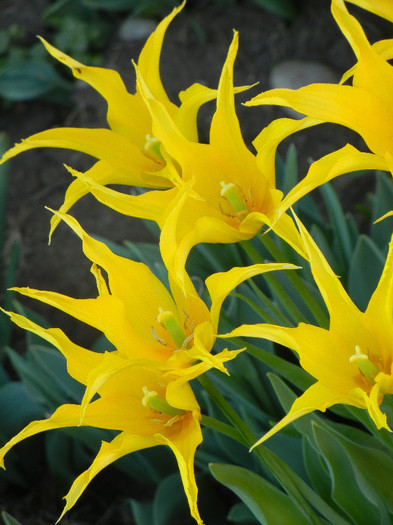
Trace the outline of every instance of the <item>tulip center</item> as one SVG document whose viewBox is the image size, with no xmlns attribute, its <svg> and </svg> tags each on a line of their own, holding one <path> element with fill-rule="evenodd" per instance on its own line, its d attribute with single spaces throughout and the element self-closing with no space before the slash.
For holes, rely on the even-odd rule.
<svg viewBox="0 0 393 525">
<path fill-rule="evenodd" d="M 365 378 L 369 380 L 373 385 L 375 382 L 375 378 L 380 371 L 369 358 L 367 354 L 362 353 L 359 345 L 355 345 L 355 354 L 349 357 L 349 362 L 355 362 L 358 368 Z"/>
<path fill-rule="evenodd" d="M 163 157 L 160 149 L 161 143 L 158 139 L 154 137 L 147 134 L 144 149 L 145 154 L 150 158 L 156 162 L 162 164 L 162 163 L 166 164 L 164 157 Z"/>
<path fill-rule="evenodd" d="M 145 385 L 142 390 L 144 394 L 142 401 L 143 406 L 148 407 L 159 413 L 167 415 L 172 418 L 181 416 L 185 414 L 184 410 L 176 408 L 172 406 L 163 398 L 155 391 L 150 391 Z"/>
<path fill-rule="evenodd" d="M 248 214 L 249 210 L 245 202 L 240 190 L 238 186 L 233 183 L 226 183 L 223 181 L 220 182 L 221 188 L 220 196 L 224 197 L 231 206 L 239 217 L 244 218 Z"/>
</svg>

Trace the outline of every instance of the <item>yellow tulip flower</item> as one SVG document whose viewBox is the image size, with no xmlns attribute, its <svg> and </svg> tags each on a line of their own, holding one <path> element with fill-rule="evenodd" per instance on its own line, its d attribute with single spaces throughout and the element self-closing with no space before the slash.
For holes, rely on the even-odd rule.
<svg viewBox="0 0 393 525">
<path fill-rule="evenodd" d="M 384 428 L 390 430 L 386 416 L 381 410 L 380 405 L 385 395 L 393 393 L 393 350 L 391 333 L 393 329 L 392 303 L 393 297 L 393 237 L 390 243 L 384 271 L 364 313 L 359 310 L 353 303 L 317 246 L 303 225 L 299 222 L 300 231 L 305 246 L 313 275 L 330 314 L 330 327 L 326 329 L 304 323 L 292 328 L 282 327 L 269 324 L 243 325 L 224 337 L 240 336 L 265 338 L 291 348 L 298 354 L 301 366 L 315 378 L 316 382 L 295 400 L 288 414 L 260 439 L 254 446 L 258 445 L 296 419 L 315 410 L 323 411 L 336 404 L 345 404 L 366 409 L 378 429 Z"/>
<path fill-rule="evenodd" d="M 312 84 L 295 90 L 287 89 L 274 89 L 261 93 L 245 104 L 251 106 L 273 104 L 289 107 L 306 115 L 306 118 L 299 121 L 311 125 L 330 122 L 342 125 L 352 129 L 361 135 L 375 158 L 375 169 L 393 170 L 392 162 L 393 146 L 393 114 L 392 109 L 393 69 L 387 60 L 393 57 L 393 40 L 377 42 L 373 47 L 369 42 L 359 22 L 349 13 L 343 0 L 332 0 L 332 13 L 343 33 L 349 42 L 357 58 L 357 64 L 343 76 L 343 81 L 353 76 L 352 85 L 334 84 Z M 393 12 L 391 1 L 383 0 L 374 2 L 366 0 L 350 0 L 354 3 L 392 20 Z M 349 164 L 352 158 L 352 152 L 347 152 Z M 358 169 L 355 162 L 352 171 Z"/>
<path fill-rule="evenodd" d="M 117 71 L 98 67 L 85 66 L 41 39 L 47 50 L 52 56 L 70 68 L 75 77 L 89 84 L 104 97 L 108 105 L 107 118 L 109 128 L 61 128 L 51 129 L 32 135 L 6 152 L 1 160 L 3 162 L 29 149 L 40 147 L 51 147 L 73 149 L 90 155 L 98 160 L 87 172 L 88 177 L 100 184 L 117 184 L 147 188 L 169 189 L 179 183 L 179 179 L 172 180 L 173 172 L 166 167 L 159 141 L 152 135 L 152 118 L 139 92 L 130 95 Z M 158 26 L 148 39 L 139 57 L 138 66 L 149 83 L 150 88 L 176 121 L 184 134 L 191 140 L 198 140 L 196 117 L 200 106 L 216 96 L 216 91 L 196 83 L 179 94 L 181 103 L 179 107 L 170 101 L 162 85 L 159 70 L 160 55 L 164 36 L 169 24 L 184 6 L 184 1 L 181 6 L 173 10 Z M 66 212 L 83 196 L 89 191 L 88 186 L 76 178 L 68 188 L 60 211 Z M 138 207 L 143 206 L 143 215 L 154 220 L 160 214 L 164 199 L 168 202 L 174 197 L 169 192 L 162 192 L 161 209 L 157 208 L 158 204 L 147 202 L 149 195 L 138 201 Z M 52 216 L 51 235 L 59 220 L 57 216 Z"/>
<path fill-rule="evenodd" d="M 182 282 L 185 278 L 185 263 L 191 248 L 199 243 L 227 243 L 250 239 L 265 225 L 271 228 L 301 254 L 305 255 L 300 237 L 291 217 L 285 213 L 290 206 L 308 192 L 327 181 L 349 171 L 374 168 L 378 164 L 379 169 L 386 169 L 386 161 L 382 158 L 375 160 L 375 155 L 360 152 L 349 145 L 313 164 L 307 176 L 284 198 L 282 192 L 275 187 L 275 156 L 278 145 L 288 136 L 296 131 L 320 123 L 315 119 L 279 119 L 263 130 L 254 142 L 258 155 L 253 154 L 244 143 L 234 106 L 233 68 L 238 46 L 238 36 L 235 32 L 220 79 L 217 97 L 217 107 L 211 123 L 209 144 L 204 144 L 192 141 L 184 134 L 165 106 L 155 95 L 140 68 L 136 66 L 138 91 L 144 99 L 152 118 L 153 134 L 164 146 L 168 169 L 172 169 L 174 178 L 181 175 L 183 185 L 157 221 L 161 229 L 160 245 L 164 261 L 170 272 Z M 123 194 L 98 184 L 84 175 L 78 175 L 101 202 L 124 214 L 135 215 L 133 204 L 135 197 Z M 150 191 L 142 197 L 154 194 L 157 209 L 163 209 L 160 203 L 165 191 Z"/>
<path fill-rule="evenodd" d="M 87 387 L 80 405 L 65 404 L 59 407 L 49 419 L 31 423 L 0 450 L 1 461 L 10 448 L 25 438 L 50 429 L 83 425 L 116 430 L 122 432 L 110 443 L 104 443 L 90 468 L 76 479 L 66 497 L 67 503 L 64 513 L 71 508 L 92 478 L 107 465 L 130 452 L 162 444 L 168 445 L 175 454 L 192 515 L 198 523 L 202 523 L 197 508 L 197 489 L 194 475 L 193 462 L 196 448 L 202 440 L 200 425 L 200 410 L 188 382 L 214 367 L 227 373 L 224 363 L 236 357 L 241 350 L 230 351 L 226 349 L 217 354 L 211 353 L 215 340 L 221 305 L 228 294 L 245 279 L 267 271 L 295 268 L 291 265 L 274 263 L 241 268 L 232 268 L 229 272 L 210 275 L 206 282 L 211 298 L 211 311 L 196 293 L 190 279 L 186 280 L 185 292 L 170 278 L 172 295 L 146 265 L 115 255 L 105 244 L 90 237 L 71 216 L 57 212 L 58 218 L 65 221 L 82 240 L 84 253 L 93 262 L 92 271 L 97 283 L 98 297 L 89 299 L 75 299 L 58 293 L 27 288 L 15 288 L 19 293 L 51 305 L 100 330 L 117 350 L 102 354 L 90 351 L 75 344 L 58 328 L 45 329 L 17 313 L 7 312 L 13 322 L 47 340 L 61 351 L 65 357 L 69 374 Z M 106 272 L 105 279 L 98 266 Z M 91 401 L 97 393 L 100 398 Z"/>
</svg>

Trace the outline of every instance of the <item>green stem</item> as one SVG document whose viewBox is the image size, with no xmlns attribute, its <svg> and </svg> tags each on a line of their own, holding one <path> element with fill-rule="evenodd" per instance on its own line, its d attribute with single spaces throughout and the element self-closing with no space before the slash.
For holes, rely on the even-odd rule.
<svg viewBox="0 0 393 525">
<path fill-rule="evenodd" d="M 259 287 L 257 286 L 251 277 L 247 282 L 250 287 L 251 287 L 253 291 L 260 301 L 263 304 L 269 309 L 275 318 L 275 322 L 279 322 L 285 326 L 290 326 L 291 322 L 284 315 L 269 297 L 261 291 Z"/>
<path fill-rule="evenodd" d="M 248 446 L 248 444 L 244 439 L 240 433 L 234 427 L 216 419 L 206 415 L 201 415 L 201 424 L 206 427 L 210 428 L 217 431 L 226 436 L 240 443 L 245 446 Z"/>
<path fill-rule="evenodd" d="M 250 299 L 242 294 L 234 292 L 233 291 L 230 295 L 239 299 L 247 303 L 263 320 L 269 323 L 275 323 L 275 319 L 272 317 L 255 303 L 255 302 Z"/>
<path fill-rule="evenodd" d="M 337 525 L 348 525 L 347 521 L 342 519 L 338 514 L 295 473 L 286 465 L 284 461 L 264 446 L 260 445 L 254 449 L 254 452 L 262 463 L 276 478 L 301 511 L 307 517 L 309 525 L 321 525 L 322 521 L 315 513 L 305 499 L 313 501 L 314 507 L 323 515 L 333 523 Z M 228 420 L 232 423 L 249 447 L 253 445 L 257 439 L 253 433 L 227 401 L 221 394 L 205 373 L 197 379 Z"/>
<path fill-rule="evenodd" d="M 286 275 L 313 316 L 320 326 L 324 328 L 328 327 L 328 318 L 318 302 L 297 273 L 292 271 L 285 271 Z M 267 235 L 257 234 L 257 236 L 270 253 L 276 262 L 282 262 L 285 258 L 284 256 L 271 238 Z"/>
</svg>

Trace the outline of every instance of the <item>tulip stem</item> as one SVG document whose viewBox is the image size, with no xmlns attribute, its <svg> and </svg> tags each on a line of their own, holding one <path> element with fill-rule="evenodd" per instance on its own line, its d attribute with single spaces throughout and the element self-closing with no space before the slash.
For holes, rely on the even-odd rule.
<svg viewBox="0 0 393 525">
<path fill-rule="evenodd" d="M 201 424 L 206 427 L 213 429 L 245 446 L 248 446 L 248 443 L 244 439 L 240 432 L 236 428 L 221 421 L 206 415 L 202 414 L 201 419 Z"/>
</svg>

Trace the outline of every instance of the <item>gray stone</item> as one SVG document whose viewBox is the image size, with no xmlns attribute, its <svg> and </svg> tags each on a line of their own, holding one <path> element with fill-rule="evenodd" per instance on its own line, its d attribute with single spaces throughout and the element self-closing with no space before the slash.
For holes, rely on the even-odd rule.
<svg viewBox="0 0 393 525">
<path fill-rule="evenodd" d="M 119 28 L 118 35 L 119 40 L 126 42 L 132 42 L 140 40 L 145 40 L 156 28 L 157 24 L 153 20 L 145 18 L 134 17 L 130 17 L 123 21 Z"/>
<path fill-rule="evenodd" d="M 283 88 L 296 89 L 314 83 L 337 83 L 340 78 L 337 72 L 328 66 L 318 62 L 298 60 L 285 60 L 278 63 L 272 68 L 269 81 L 271 88 Z M 282 108 L 292 117 L 302 117 L 303 115 L 289 108 Z"/>
</svg>

